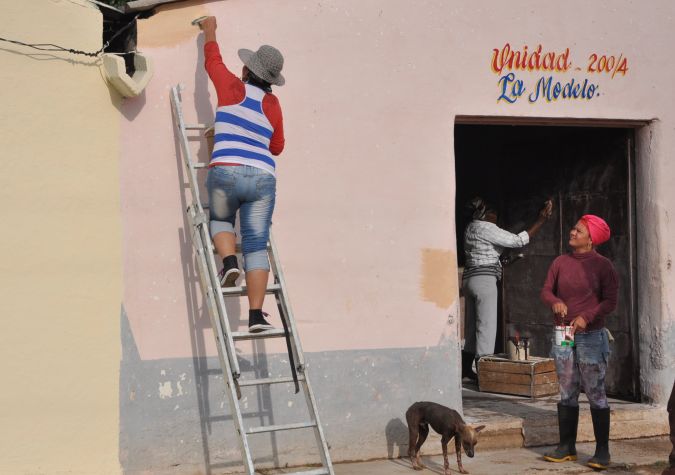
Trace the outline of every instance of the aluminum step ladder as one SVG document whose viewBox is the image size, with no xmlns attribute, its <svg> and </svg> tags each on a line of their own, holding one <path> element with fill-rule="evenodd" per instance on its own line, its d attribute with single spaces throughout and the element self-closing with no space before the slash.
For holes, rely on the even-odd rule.
<svg viewBox="0 0 675 475">
<path fill-rule="evenodd" d="M 174 123 L 180 140 L 183 162 L 188 179 L 192 202 L 187 208 L 187 214 L 193 246 L 195 251 L 200 282 L 214 334 L 234 424 L 237 432 L 244 466 L 247 475 L 252 475 L 256 473 L 248 439 L 253 434 L 288 431 L 311 428 L 314 433 L 322 464 L 321 468 L 294 472 L 285 472 L 285 475 L 335 475 L 310 382 L 277 251 L 272 234 L 267 246 L 274 283 L 266 288 L 266 293 L 274 295 L 285 329 L 277 329 L 256 333 L 231 331 L 224 298 L 246 296 L 247 290 L 245 286 L 226 288 L 220 286 L 213 247 L 208 228 L 208 218 L 204 210 L 208 206 L 202 205 L 196 171 L 207 166 L 194 162 L 189 144 L 189 133 L 196 131 L 202 134 L 209 127 L 203 124 L 187 125 L 183 117 L 181 95 L 182 85 L 172 87 L 171 95 Z M 291 424 L 244 427 L 242 413 L 239 403 L 241 396 L 241 387 L 283 384 L 295 383 L 297 394 L 299 385 L 304 393 L 310 420 Z M 286 337 L 290 351 L 289 359 L 293 361 L 292 376 L 240 380 L 241 374 L 235 350 L 236 341 Z"/>
</svg>

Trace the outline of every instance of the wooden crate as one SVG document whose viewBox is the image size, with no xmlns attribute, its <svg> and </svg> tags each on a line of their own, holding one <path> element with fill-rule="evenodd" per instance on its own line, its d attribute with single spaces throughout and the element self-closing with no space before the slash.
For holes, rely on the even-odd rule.
<svg viewBox="0 0 675 475">
<path fill-rule="evenodd" d="M 554 360 L 550 358 L 532 357 L 524 361 L 509 360 L 505 355 L 483 356 L 478 362 L 479 386 L 480 391 L 526 396 L 533 398 L 557 394 L 559 390 L 558 380 L 555 368 Z"/>
</svg>

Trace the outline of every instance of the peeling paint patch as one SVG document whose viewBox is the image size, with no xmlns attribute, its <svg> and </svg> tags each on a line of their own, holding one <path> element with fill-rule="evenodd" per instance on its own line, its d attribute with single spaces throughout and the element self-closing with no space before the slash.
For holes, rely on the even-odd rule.
<svg viewBox="0 0 675 475">
<path fill-rule="evenodd" d="M 423 300 L 431 302 L 441 309 L 447 309 L 453 304 L 458 295 L 458 281 L 456 253 L 450 250 L 432 249 L 422 249 L 421 263 L 421 292 Z"/>
<path fill-rule="evenodd" d="M 173 388 L 171 382 L 172 381 L 167 381 L 163 383 L 159 383 L 159 395 L 160 399 L 164 399 L 173 397 Z"/>
</svg>

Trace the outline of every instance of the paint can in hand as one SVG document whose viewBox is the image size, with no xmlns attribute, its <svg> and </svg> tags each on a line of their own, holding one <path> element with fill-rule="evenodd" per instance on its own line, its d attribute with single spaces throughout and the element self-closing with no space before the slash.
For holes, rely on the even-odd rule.
<svg viewBox="0 0 675 475">
<path fill-rule="evenodd" d="M 573 326 L 554 326 L 555 344 L 558 346 L 574 346 Z"/>
</svg>

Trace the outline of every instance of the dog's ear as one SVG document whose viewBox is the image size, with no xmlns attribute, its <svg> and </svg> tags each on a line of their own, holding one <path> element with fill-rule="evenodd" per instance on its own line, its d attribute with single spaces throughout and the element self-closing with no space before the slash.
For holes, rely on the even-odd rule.
<svg viewBox="0 0 675 475">
<path fill-rule="evenodd" d="M 478 433 L 486 427 L 485 425 L 481 425 L 479 426 L 474 428 L 475 432 Z"/>
</svg>

